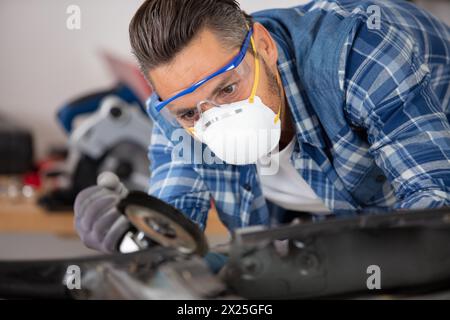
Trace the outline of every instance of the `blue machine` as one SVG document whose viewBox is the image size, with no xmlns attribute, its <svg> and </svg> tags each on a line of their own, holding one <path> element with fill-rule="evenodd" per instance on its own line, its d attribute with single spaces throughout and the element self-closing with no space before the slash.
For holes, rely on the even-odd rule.
<svg viewBox="0 0 450 320">
<path fill-rule="evenodd" d="M 71 209 L 77 194 L 85 188 L 96 184 L 96 178 L 101 172 L 108 171 L 112 172 L 119 176 L 128 189 L 145 191 L 148 187 L 149 173 L 149 161 L 147 157 L 147 151 L 151 135 L 152 125 L 139 98 L 126 85 L 120 84 L 111 89 L 98 92 L 77 99 L 63 106 L 57 114 L 58 120 L 69 136 L 68 156 L 65 171 L 59 174 L 67 177 L 69 187 L 62 189 L 54 190 L 40 199 L 39 203 L 47 209 L 56 211 Z M 74 124 L 75 120 L 82 115 L 86 116 L 75 128 Z"/>
</svg>

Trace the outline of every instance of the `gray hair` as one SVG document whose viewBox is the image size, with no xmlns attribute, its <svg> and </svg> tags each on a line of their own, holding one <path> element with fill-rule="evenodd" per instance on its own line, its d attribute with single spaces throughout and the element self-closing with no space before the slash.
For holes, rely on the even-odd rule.
<svg viewBox="0 0 450 320">
<path fill-rule="evenodd" d="M 239 3 L 235 0 L 146 0 L 134 15 L 129 27 L 129 33 L 132 50 L 138 61 L 141 70 L 146 78 L 149 70 L 170 61 L 184 48 L 190 43 L 201 30 L 207 28 L 217 35 L 224 45 L 231 48 L 240 47 L 247 33 L 247 28 L 252 25 L 252 18 L 240 9 Z"/>
</svg>

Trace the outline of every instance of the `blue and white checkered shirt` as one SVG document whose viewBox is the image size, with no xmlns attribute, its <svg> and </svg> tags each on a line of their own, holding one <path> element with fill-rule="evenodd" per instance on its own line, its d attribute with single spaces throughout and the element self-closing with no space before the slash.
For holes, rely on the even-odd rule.
<svg viewBox="0 0 450 320">
<path fill-rule="evenodd" d="M 382 28 L 373 29 L 364 24 L 352 29 L 341 52 L 337 76 L 343 95 L 342 107 L 348 124 L 336 137 L 327 137 L 297 74 L 296 61 L 279 50 L 278 67 L 297 132 L 297 143 L 291 159 L 297 170 L 330 210 L 338 215 L 347 212 L 365 212 L 405 208 L 432 208 L 450 205 L 450 28 L 426 12 L 406 2 L 370 1 L 380 7 Z M 218 165 L 205 166 L 173 161 L 171 155 L 175 144 L 164 133 L 154 112 L 148 112 L 156 122 L 149 153 L 152 164 L 152 174 L 149 193 L 174 205 L 202 227 L 206 225 L 208 211 L 213 200 L 221 219 L 229 229 L 258 224 L 270 224 L 273 206 L 264 199 L 254 165 L 246 166 Z M 343 17 L 360 14 L 366 15 L 367 2 L 355 1 L 316 1 L 293 9 L 298 15 L 305 16 L 319 10 L 329 11 Z M 358 201 L 351 194 L 366 174 L 370 163 L 375 162 L 384 174 L 381 178 L 382 191 L 369 199 Z M 331 147 L 323 143 L 331 139 Z"/>
</svg>

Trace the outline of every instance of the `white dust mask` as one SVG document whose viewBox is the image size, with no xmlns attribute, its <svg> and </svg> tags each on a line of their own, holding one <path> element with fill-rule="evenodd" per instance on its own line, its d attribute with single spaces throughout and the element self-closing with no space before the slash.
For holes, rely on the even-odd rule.
<svg viewBox="0 0 450 320">
<path fill-rule="evenodd" d="M 271 152 L 279 143 L 281 132 L 281 122 L 279 118 L 279 114 L 275 114 L 269 107 L 264 104 L 258 96 L 255 96 L 253 102 L 246 100 L 236 102 L 212 108 L 202 113 L 201 118 L 196 123 L 193 132 L 194 136 L 202 142 L 206 144 L 216 156 L 225 162 L 230 164 L 239 165 L 252 164 L 257 162 L 257 160 Z"/>
</svg>

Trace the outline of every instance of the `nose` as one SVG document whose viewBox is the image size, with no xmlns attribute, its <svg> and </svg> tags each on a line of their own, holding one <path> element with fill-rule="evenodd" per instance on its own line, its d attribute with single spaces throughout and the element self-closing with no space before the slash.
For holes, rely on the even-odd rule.
<svg viewBox="0 0 450 320">
<path fill-rule="evenodd" d="M 202 101 L 198 104 L 198 108 L 201 113 L 205 112 L 213 108 L 218 106 L 209 101 Z"/>
</svg>

